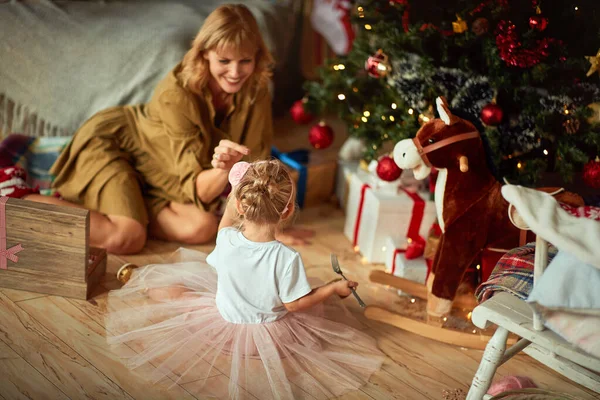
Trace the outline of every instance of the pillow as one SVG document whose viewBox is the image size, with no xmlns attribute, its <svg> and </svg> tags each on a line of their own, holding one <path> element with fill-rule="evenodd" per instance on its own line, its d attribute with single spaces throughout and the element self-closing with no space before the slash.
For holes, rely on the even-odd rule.
<svg viewBox="0 0 600 400">
<path fill-rule="evenodd" d="M 592 206 L 588 206 L 574 207 L 563 203 L 559 203 L 560 207 L 571 215 L 576 217 L 580 217 L 600 221 L 600 207 Z"/>
<path fill-rule="evenodd" d="M 600 269 L 583 262 L 568 252 L 559 251 L 535 285 L 527 301 L 539 311 L 552 310 L 558 310 L 569 311 L 600 316 Z"/>
<path fill-rule="evenodd" d="M 27 179 L 26 183 L 33 188 L 38 187 L 41 193 L 47 195 L 53 194 L 50 188 L 53 178 L 48 172 L 64 148 L 70 141 L 71 137 L 42 137 L 36 138 L 18 134 L 11 134 L 0 143 L 0 167 L 18 166 L 24 169 L 27 174 Z"/>
<path fill-rule="evenodd" d="M 593 265 L 600 270 L 600 221 L 586 218 L 579 218 L 564 210 L 550 194 L 515 185 L 503 185 L 502 190 L 503 197 L 516 208 L 520 216 L 526 224 L 537 235 L 556 246 L 561 251 L 566 251 L 574 255 L 581 261 Z"/>
</svg>

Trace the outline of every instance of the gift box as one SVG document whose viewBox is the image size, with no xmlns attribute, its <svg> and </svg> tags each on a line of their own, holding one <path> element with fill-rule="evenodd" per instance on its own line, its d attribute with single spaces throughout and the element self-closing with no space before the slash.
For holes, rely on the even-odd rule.
<svg viewBox="0 0 600 400">
<path fill-rule="evenodd" d="M 90 298 L 93 291 L 106 272 L 106 250 L 89 247 L 89 210 L 39 203 L 13 198 L 1 197 L 0 202 L 0 287 L 70 297 L 84 300 Z"/>
<path fill-rule="evenodd" d="M 345 211 L 348 197 L 351 176 L 356 173 L 360 163 L 351 161 L 338 161 L 336 178 L 335 189 L 335 194 L 339 204 L 341 208 Z"/>
<path fill-rule="evenodd" d="M 393 275 L 398 276 L 413 281 L 424 284 L 426 280 L 429 270 L 425 259 L 422 255 L 416 258 L 408 259 L 406 254 L 407 242 L 402 242 L 390 236 L 388 236 L 385 241 L 386 254 L 385 263 L 387 271 Z"/>
<path fill-rule="evenodd" d="M 418 241 L 423 243 L 430 227 L 437 219 L 434 201 L 427 200 L 430 194 L 421 192 L 417 193 L 396 184 L 382 185 L 375 176 L 359 168 L 355 174 L 351 176 L 348 197 L 344 230 L 345 236 L 349 238 L 355 251 L 359 251 L 364 257 L 365 261 L 373 263 L 384 263 L 386 250 L 385 241 L 386 237 L 391 236 L 400 241 Z"/>
<path fill-rule="evenodd" d="M 333 194 L 336 176 L 337 165 L 335 161 L 326 157 L 322 157 L 319 153 L 310 151 L 306 149 L 300 149 L 284 153 L 273 147 L 272 150 L 272 156 L 283 162 L 290 170 L 290 175 L 295 182 L 297 191 L 296 202 L 300 208 L 309 207 L 319 205 L 325 202 L 329 202 Z"/>
<path fill-rule="evenodd" d="M 276 133 L 273 138 L 272 156 L 281 160 L 290 170 L 291 174 L 297 185 L 297 202 L 300 207 L 311 207 L 331 202 L 334 195 L 337 168 L 338 152 L 347 137 L 347 127 L 345 122 L 335 117 L 325 117 L 325 122 L 334 130 L 334 139 L 330 146 L 326 148 L 317 149 L 311 146 L 309 138 L 310 125 L 300 125 L 294 122 L 288 114 L 287 116 L 274 120 L 274 129 Z"/>
</svg>

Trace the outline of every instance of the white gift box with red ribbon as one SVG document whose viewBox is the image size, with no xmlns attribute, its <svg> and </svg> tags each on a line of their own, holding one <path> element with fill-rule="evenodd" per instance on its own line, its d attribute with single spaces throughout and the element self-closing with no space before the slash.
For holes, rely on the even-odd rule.
<svg viewBox="0 0 600 400">
<path fill-rule="evenodd" d="M 336 182 L 335 193 L 339 203 L 342 209 L 345 210 L 348 196 L 349 188 L 351 177 L 355 174 L 359 167 L 359 163 L 351 161 L 338 161 L 338 166 L 336 176 Z"/>
<path fill-rule="evenodd" d="M 386 253 L 385 261 L 386 269 L 390 274 L 404 278 L 415 282 L 424 284 L 426 280 L 428 269 L 427 263 L 423 255 L 412 259 L 407 258 L 406 252 L 405 250 L 410 243 L 405 241 L 401 242 L 393 237 L 392 236 L 388 236 L 385 241 Z"/>
<path fill-rule="evenodd" d="M 346 207 L 346 215 L 344 233 L 350 240 L 355 251 L 359 251 L 363 255 L 365 262 L 376 263 L 384 263 L 386 259 L 386 238 L 390 236 L 396 239 L 399 243 L 406 242 L 411 239 L 412 244 L 422 246 L 420 254 L 411 253 L 416 257 L 422 253 L 429 228 L 437 219 L 434 201 L 427 200 L 430 194 L 426 192 L 414 192 L 412 188 L 406 188 L 397 184 L 382 184 L 377 177 L 359 168 L 351 177 Z"/>
</svg>

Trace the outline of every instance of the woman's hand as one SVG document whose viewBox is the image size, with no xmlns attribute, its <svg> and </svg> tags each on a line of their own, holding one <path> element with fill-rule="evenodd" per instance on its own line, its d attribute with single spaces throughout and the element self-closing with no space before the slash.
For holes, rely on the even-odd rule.
<svg viewBox="0 0 600 400">
<path fill-rule="evenodd" d="M 234 164 L 238 162 L 246 155 L 250 154 L 250 149 L 247 147 L 228 140 L 221 140 L 216 148 L 215 146 L 213 157 L 210 164 L 215 168 L 226 170 L 230 170 Z"/>
</svg>

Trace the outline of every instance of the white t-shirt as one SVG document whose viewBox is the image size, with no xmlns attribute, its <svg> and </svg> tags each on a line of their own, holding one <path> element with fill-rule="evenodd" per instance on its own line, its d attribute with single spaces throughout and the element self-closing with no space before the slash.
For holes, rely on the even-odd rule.
<svg viewBox="0 0 600 400">
<path fill-rule="evenodd" d="M 224 319 L 233 323 L 262 323 L 277 320 L 287 313 L 283 303 L 293 302 L 311 291 L 299 253 L 278 241 L 264 242 L 254 242 L 249 240 L 237 229 L 229 227 L 220 230 L 217 236 L 215 249 L 209 254 L 206 260 L 218 273 L 216 304 Z"/>
</svg>

